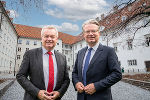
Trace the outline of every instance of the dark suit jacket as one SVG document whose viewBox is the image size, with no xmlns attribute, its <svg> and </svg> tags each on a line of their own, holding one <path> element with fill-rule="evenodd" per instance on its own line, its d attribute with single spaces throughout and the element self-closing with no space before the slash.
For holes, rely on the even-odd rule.
<svg viewBox="0 0 150 100">
<path fill-rule="evenodd" d="M 20 67 L 18 74 L 16 76 L 17 80 L 19 83 L 25 90 L 24 100 L 39 100 L 37 96 L 40 89 L 41 90 L 45 90 L 44 74 L 43 69 L 43 61 L 42 52 L 42 48 L 38 48 L 27 51 L 24 55 L 23 60 Z M 67 69 L 67 65 L 65 56 L 56 51 L 54 51 L 56 58 L 58 72 L 57 77 L 57 81 L 56 86 L 54 90 L 55 91 L 59 91 L 61 96 L 56 100 L 58 100 L 63 96 L 67 89 L 69 85 L 70 81 Z"/>
<path fill-rule="evenodd" d="M 101 45 L 100 43 L 99 46 L 96 51 L 89 65 L 86 76 L 87 76 L 86 82 L 87 84 L 94 83 L 95 89 L 96 87 L 96 91 L 95 93 L 91 95 L 87 95 L 87 100 L 112 100 L 111 89 L 110 87 L 117 82 L 122 78 L 121 70 L 119 65 L 117 56 L 113 48 Z M 87 48 L 88 47 L 85 47 L 78 52 L 75 64 L 74 69 L 72 73 L 72 81 L 75 88 L 75 86 L 77 82 L 81 82 L 83 83 L 82 73 L 82 69 L 83 61 Z M 78 93 L 77 98 L 79 100 L 84 100 L 84 93 Z"/>
</svg>

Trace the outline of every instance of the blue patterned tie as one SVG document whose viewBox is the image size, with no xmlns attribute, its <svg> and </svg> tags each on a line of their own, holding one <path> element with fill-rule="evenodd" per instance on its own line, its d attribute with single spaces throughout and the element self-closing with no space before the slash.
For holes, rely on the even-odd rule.
<svg viewBox="0 0 150 100">
<path fill-rule="evenodd" d="M 85 87 L 86 85 L 86 74 L 88 67 L 91 54 L 92 48 L 89 48 L 88 51 L 88 53 L 86 57 L 83 71 L 83 83 Z"/>
</svg>

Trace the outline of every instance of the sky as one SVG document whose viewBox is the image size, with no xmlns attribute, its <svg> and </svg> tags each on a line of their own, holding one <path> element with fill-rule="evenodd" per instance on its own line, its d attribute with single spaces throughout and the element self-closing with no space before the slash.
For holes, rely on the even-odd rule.
<svg viewBox="0 0 150 100">
<path fill-rule="evenodd" d="M 116 0 L 42 0 L 44 1 L 42 5 L 43 5 L 43 9 L 37 8 L 31 3 L 32 4 L 27 4 L 27 8 L 24 8 L 28 10 L 24 10 L 23 7 L 21 4 L 17 3 L 19 0 L 12 0 L 14 1 L 13 4 L 11 0 L 3 0 L 6 1 L 6 9 L 10 11 L 10 17 L 14 18 L 13 19 L 13 23 L 25 25 L 38 27 L 42 27 L 45 25 L 53 25 L 57 27 L 58 31 L 76 36 L 82 32 L 82 26 L 83 22 L 91 18 L 101 17 L 100 16 L 101 14 L 105 14 L 106 15 L 110 10 L 114 4 L 114 1 Z M 24 0 L 20 0 L 20 1 L 24 1 Z M 26 1 L 30 1 L 28 0 L 26 0 Z M 16 3 L 14 2 L 17 1 Z M 35 0 L 37 1 L 39 0 Z"/>
</svg>

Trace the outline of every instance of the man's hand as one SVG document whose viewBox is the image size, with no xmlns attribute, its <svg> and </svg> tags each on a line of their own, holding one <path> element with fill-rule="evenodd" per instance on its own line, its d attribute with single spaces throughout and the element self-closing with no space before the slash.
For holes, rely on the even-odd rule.
<svg viewBox="0 0 150 100">
<path fill-rule="evenodd" d="M 95 83 L 90 83 L 92 84 L 87 84 L 89 85 L 85 86 L 84 90 L 86 93 L 91 95 L 96 92 L 96 90 L 94 84 Z"/>
<path fill-rule="evenodd" d="M 38 98 L 41 100 L 51 100 L 51 98 L 50 95 L 49 97 L 50 93 L 44 90 L 40 90 L 38 94 Z"/>
<path fill-rule="evenodd" d="M 61 94 L 57 91 L 52 91 L 51 93 L 50 91 L 50 96 L 51 100 L 53 100 L 57 99 L 60 95 Z"/>
<path fill-rule="evenodd" d="M 76 86 L 75 86 L 78 92 L 81 93 L 84 91 L 84 85 L 80 82 L 76 83 Z"/>
</svg>

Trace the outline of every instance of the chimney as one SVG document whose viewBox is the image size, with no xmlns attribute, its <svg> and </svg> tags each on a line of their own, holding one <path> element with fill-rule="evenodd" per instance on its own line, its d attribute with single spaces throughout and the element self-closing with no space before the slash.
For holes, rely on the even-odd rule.
<svg viewBox="0 0 150 100">
<path fill-rule="evenodd" d="M 116 12 L 118 10 L 118 6 L 117 5 L 113 7 L 113 11 Z"/>
<path fill-rule="evenodd" d="M 101 20 L 105 19 L 104 18 L 104 14 L 101 14 Z"/>
</svg>

